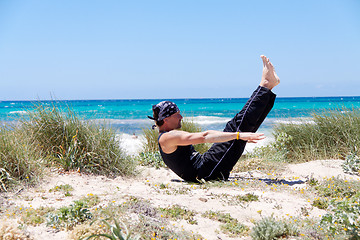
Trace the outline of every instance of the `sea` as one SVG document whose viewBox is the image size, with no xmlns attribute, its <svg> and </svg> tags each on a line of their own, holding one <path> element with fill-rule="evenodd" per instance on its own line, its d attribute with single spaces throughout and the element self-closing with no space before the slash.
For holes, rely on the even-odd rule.
<svg viewBox="0 0 360 240">
<path fill-rule="evenodd" d="M 55 100 L 51 101 L 0 101 L 0 121 L 3 125 L 15 123 L 19 122 L 19 119 L 26 119 L 29 112 L 34 110 L 38 104 L 42 104 L 46 106 L 58 106 L 65 112 L 70 109 L 77 114 L 79 118 L 85 121 L 91 121 L 95 123 L 103 123 L 112 128 L 118 133 L 133 135 L 138 135 L 142 134 L 143 129 L 152 127 L 153 121 L 146 117 L 152 114 L 151 106 L 165 99 L 120 99 L 118 100 L 63 100 L 59 101 Z M 301 121 L 311 119 L 313 113 L 320 113 L 325 110 L 347 110 L 355 108 L 360 108 L 360 96 L 346 96 L 342 97 L 277 97 L 273 108 L 259 130 L 260 131 L 270 135 L 275 124 L 281 123 Z M 197 99 L 167 99 L 176 103 L 180 109 L 183 116 L 188 119 L 200 125 L 203 130 L 222 130 L 227 122 L 238 112 L 239 112 L 246 102 L 248 98 L 205 98 Z"/>
</svg>

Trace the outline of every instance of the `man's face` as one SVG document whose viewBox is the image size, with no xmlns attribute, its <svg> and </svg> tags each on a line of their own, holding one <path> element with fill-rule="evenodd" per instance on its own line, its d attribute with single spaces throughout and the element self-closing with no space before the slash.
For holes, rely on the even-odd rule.
<svg viewBox="0 0 360 240">
<path fill-rule="evenodd" d="M 183 117 L 181 116 L 180 112 L 177 112 L 175 113 L 167 118 L 166 117 L 166 122 L 168 126 L 172 129 L 177 129 L 181 128 L 181 121 Z"/>
</svg>

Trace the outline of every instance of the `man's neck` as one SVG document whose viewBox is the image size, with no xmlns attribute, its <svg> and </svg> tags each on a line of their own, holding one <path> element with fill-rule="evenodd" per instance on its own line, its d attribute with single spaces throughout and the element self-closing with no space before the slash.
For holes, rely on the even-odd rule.
<svg viewBox="0 0 360 240">
<path fill-rule="evenodd" d="M 159 132 L 168 132 L 172 130 L 175 130 L 170 128 L 169 128 L 165 126 L 161 126 L 160 128 L 159 126 Z"/>
</svg>

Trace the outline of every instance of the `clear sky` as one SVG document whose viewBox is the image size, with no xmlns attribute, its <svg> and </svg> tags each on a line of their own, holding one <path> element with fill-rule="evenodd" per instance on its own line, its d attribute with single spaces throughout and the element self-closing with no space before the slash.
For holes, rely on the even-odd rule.
<svg viewBox="0 0 360 240">
<path fill-rule="evenodd" d="M 262 53 L 271 59 L 282 82 L 275 91 L 281 97 L 322 96 L 360 96 L 360 0 L 272 0 L 243 1 L 239 0 L 93 0 L 67 0 L 55 1 L 33 0 L 0 0 L 0 100 L 87 99 L 199 98 L 247 97 L 260 81 L 262 66 L 260 57 Z"/>
</svg>

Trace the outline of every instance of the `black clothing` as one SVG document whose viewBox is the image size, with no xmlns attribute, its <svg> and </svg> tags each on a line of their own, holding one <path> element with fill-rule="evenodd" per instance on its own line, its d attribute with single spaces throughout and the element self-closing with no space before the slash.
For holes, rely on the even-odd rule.
<svg viewBox="0 0 360 240">
<path fill-rule="evenodd" d="M 188 181 L 196 182 L 197 170 L 196 164 L 200 160 L 201 154 L 195 151 L 193 145 L 183 146 L 178 146 L 176 150 L 173 153 L 167 154 L 163 152 L 159 143 L 159 148 L 162 158 L 166 165 L 180 177 L 185 180 Z M 163 133 L 160 133 L 159 138 L 160 138 Z"/>
<path fill-rule="evenodd" d="M 203 154 L 197 153 L 192 146 L 178 146 L 177 150 L 170 154 L 164 153 L 159 144 L 159 148 L 163 159 L 166 165 L 180 177 L 187 181 L 194 181 L 202 179 L 209 180 L 221 179 L 225 180 L 228 179 L 230 172 L 242 154 L 245 148 L 246 141 L 240 140 L 233 140 L 228 142 L 218 143 L 214 143 L 210 149 Z M 231 120 L 227 123 L 224 132 L 256 132 L 273 106 L 276 96 L 272 91 L 264 87 L 259 86 L 253 93 L 241 111 Z M 158 137 L 160 138 L 162 134 Z"/>
</svg>

